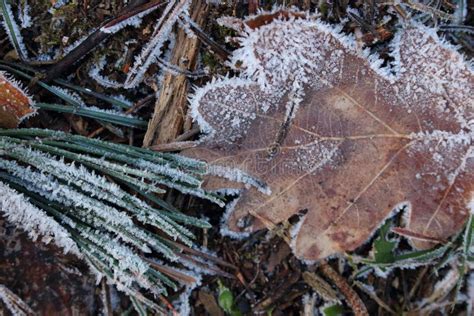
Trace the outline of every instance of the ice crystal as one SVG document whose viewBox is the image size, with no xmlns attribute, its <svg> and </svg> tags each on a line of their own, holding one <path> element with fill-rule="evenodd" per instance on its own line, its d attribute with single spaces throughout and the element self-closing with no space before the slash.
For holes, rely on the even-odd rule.
<svg viewBox="0 0 474 316">
<path fill-rule="evenodd" d="M 119 31 L 127 26 L 131 26 L 138 27 L 140 26 L 142 22 L 142 18 L 157 9 L 158 6 L 154 6 L 151 8 L 143 11 L 135 15 L 133 15 L 127 18 L 122 21 L 111 26 L 104 26 L 100 28 L 101 32 L 113 34 Z"/>
<path fill-rule="evenodd" d="M 19 5 L 18 12 L 19 20 L 20 18 L 22 28 L 28 28 L 32 26 L 32 23 L 30 13 L 31 8 L 29 5 L 27 0 L 25 0 L 23 4 Z"/>
<path fill-rule="evenodd" d="M 100 74 L 100 73 L 104 68 L 106 64 L 106 57 L 102 56 L 97 63 L 92 66 L 89 71 L 89 76 L 97 82 L 97 83 L 106 88 L 121 88 L 123 85 L 116 81 L 108 78 Z"/>
<path fill-rule="evenodd" d="M 24 88 L 22 88 L 21 84 L 10 77 L 7 73 L 0 71 L 0 127 L 15 127 L 24 120 L 29 117 L 36 114 L 33 101 Z"/>
<path fill-rule="evenodd" d="M 28 58 L 28 53 L 26 48 L 23 42 L 23 38 L 20 32 L 20 30 L 15 20 L 10 4 L 5 0 L 1 0 L 0 6 L 3 17 L 3 25 L 6 32 L 11 42 L 16 50 L 19 57 L 25 60 L 29 59 Z"/>
<path fill-rule="evenodd" d="M 67 253 L 70 252 L 80 256 L 80 253 L 75 242 L 70 237 L 67 231 L 57 222 L 43 211 L 31 204 L 25 196 L 12 189 L 6 184 L 0 181 L 0 196 L 3 196 L 0 200 L 0 209 L 6 217 L 8 221 L 20 227 L 27 232 L 29 236 L 32 240 L 37 240 L 41 235 L 41 240 L 46 243 L 53 242 Z"/>
<path fill-rule="evenodd" d="M 0 300 L 3 301 L 9 311 L 15 316 L 20 316 L 35 315 L 34 311 L 22 300 L 15 294 L 2 284 L 0 284 Z"/>
<path fill-rule="evenodd" d="M 189 269 L 205 273 L 213 270 L 205 268 L 214 264 L 208 261 L 199 262 L 204 266 L 201 270 L 186 260 L 187 271 L 166 267 L 167 263 L 156 261 L 153 266 L 143 255 L 151 256 L 158 253 L 169 263 L 182 261 L 178 253 L 182 244 L 192 247 L 195 236 L 184 224 L 209 228 L 209 223 L 183 214 L 150 192 L 165 192 L 155 184 L 159 183 L 221 203 L 217 196 L 207 193 L 200 187 L 201 181 L 195 176 L 201 173 L 202 163 L 183 157 L 167 154 L 158 154 L 145 149 L 100 141 L 80 136 L 65 134 L 57 131 L 20 129 L 16 130 L 0 130 L 0 211 L 6 214 L 8 220 L 27 231 L 31 238 L 36 239 L 41 235 L 44 242 L 52 242 L 86 261 L 99 280 L 104 277 L 119 289 L 153 310 L 162 313 L 167 311 L 146 297 L 142 292 L 160 295 L 166 294 L 166 287 L 177 289 L 176 281 L 181 282 L 180 276 L 184 278 L 188 286 L 200 278 Z M 154 207 L 126 190 L 119 184 L 123 184 L 155 202 L 159 207 Z M 104 174 L 115 179 L 117 183 L 111 182 Z M 147 227 L 155 227 L 160 233 L 151 230 Z M 163 270 L 155 269 L 156 265 L 161 266 Z"/>
<path fill-rule="evenodd" d="M 132 88 L 136 86 L 141 82 L 146 71 L 152 63 L 159 59 L 163 45 L 169 40 L 173 25 L 175 24 L 181 14 L 185 14 L 189 8 L 190 2 L 189 0 L 172 0 L 167 6 L 155 26 L 155 30 L 151 39 L 142 50 L 139 56 L 136 57 L 134 64 L 127 77 L 125 84 L 125 88 Z"/>
</svg>

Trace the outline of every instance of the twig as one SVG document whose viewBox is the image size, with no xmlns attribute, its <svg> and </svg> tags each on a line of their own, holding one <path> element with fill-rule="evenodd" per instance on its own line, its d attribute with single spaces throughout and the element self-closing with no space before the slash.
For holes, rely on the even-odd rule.
<svg viewBox="0 0 474 316">
<path fill-rule="evenodd" d="M 413 239 L 423 241 L 425 242 L 446 244 L 448 241 L 446 240 L 431 236 L 430 236 L 423 234 L 414 232 L 408 229 L 407 229 L 400 227 L 392 227 L 391 231 L 399 235 L 409 239 Z"/>
<path fill-rule="evenodd" d="M 180 142 L 164 143 L 151 146 L 150 149 L 155 151 L 166 152 L 180 151 L 191 148 L 196 147 L 197 143 L 198 142 L 192 141 L 182 141 Z"/>
<path fill-rule="evenodd" d="M 154 95 L 148 95 L 148 96 L 138 101 L 131 107 L 125 111 L 125 114 L 130 114 L 136 112 L 145 106 L 154 99 Z M 101 127 L 87 135 L 87 137 L 92 138 L 94 138 L 105 130 L 105 127 Z"/>
<path fill-rule="evenodd" d="M 223 47 L 216 42 L 201 30 L 201 29 L 197 24 L 193 22 L 188 18 L 188 19 L 181 17 L 180 18 L 184 23 L 188 22 L 190 28 L 201 42 L 208 46 L 222 61 L 224 61 L 228 60 L 230 53 Z"/>
<path fill-rule="evenodd" d="M 176 137 L 175 141 L 177 142 L 186 141 L 199 134 L 200 132 L 200 131 L 199 127 L 195 127 L 185 132 L 177 137 Z"/>
<path fill-rule="evenodd" d="M 326 301 L 339 301 L 338 295 L 332 287 L 323 279 L 315 273 L 305 271 L 303 274 L 303 278 L 306 283 L 320 296 Z"/>
<path fill-rule="evenodd" d="M 101 282 L 101 289 L 102 299 L 104 310 L 104 315 L 107 316 L 113 316 L 111 303 L 109 289 L 106 280 L 106 278 L 103 278 Z"/>
<path fill-rule="evenodd" d="M 190 87 L 189 81 L 187 77 L 182 75 L 177 76 L 171 73 L 166 73 L 161 85 L 160 95 L 155 105 L 153 116 L 149 122 L 148 129 L 144 137 L 143 146 L 147 147 L 161 143 L 166 143 L 173 140 L 182 133 L 183 127 L 183 123 L 186 117 L 188 92 Z M 197 58 L 200 41 L 196 38 L 190 38 L 183 30 L 179 30 L 176 39 L 176 43 L 172 51 L 170 62 L 177 65 L 184 66 L 192 72 L 197 64 Z M 208 13 L 208 6 L 204 0 L 193 0 L 189 10 L 190 18 L 198 25 L 203 24 Z M 146 58 L 150 55 L 146 50 L 141 57 Z M 149 47 L 150 54 L 155 48 Z M 130 78 L 129 84 L 136 79 Z M 175 11 L 179 12 L 178 7 Z"/>
<path fill-rule="evenodd" d="M 161 265 L 150 259 L 143 257 L 141 258 L 145 260 L 145 261 L 149 263 L 153 268 L 162 273 L 176 280 L 189 284 L 194 284 L 197 280 L 194 278 L 188 275 L 174 269 Z"/>
<path fill-rule="evenodd" d="M 425 275 L 428 271 L 428 267 L 426 265 L 417 276 L 417 279 L 411 289 L 408 295 L 408 300 L 411 300 L 415 293 L 418 289 Z"/>
<path fill-rule="evenodd" d="M 206 259 L 216 263 L 225 267 L 237 270 L 236 266 L 215 256 L 206 253 L 201 251 L 196 250 L 176 242 L 169 241 L 169 243 L 176 247 L 182 251 L 195 256 L 199 256 Z"/>
<path fill-rule="evenodd" d="M 71 51 L 63 58 L 55 64 L 46 72 L 44 81 L 48 82 L 58 78 L 62 75 L 67 74 L 75 63 L 87 55 L 101 43 L 110 37 L 113 33 L 108 33 L 101 31 L 101 27 L 100 27 L 87 37 L 84 41 Z M 119 23 L 128 18 L 139 13 L 164 3 L 162 0 L 155 0 L 148 3 L 144 0 L 134 0 L 119 13 L 117 17 L 109 21 L 104 22 L 102 26 L 110 26 Z"/>
<path fill-rule="evenodd" d="M 265 299 L 260 301 L 254 308 L 257 311 L 262 311 L 264 310 L 278 300 L 284 295 L 287 293 L 287 289 L 292 286 L 292 285 L 298 281 L 301 275 L 299 271 L 292 271 L 289 276 L 287 280 L 276 289 L 272 295 L 272 296 L 268 297 Z"/>
<path fill-rule="evenodd" d="M 205 270 L 207 270 L 211 271 L 217 275 L 224 277 L 233 279 L 234 277 L 233 275 L 226 272 L 222 270 L 215 266 L 207 264 L 196 259 L 188 255 L 178 253 L 177 256 L 181 258 L 185 262 L 187 261 L 192 263 L 192 264 Z"/>
<path fill-rule="evenodd" d="M 377 304 L 388 312 L 393 315 L 397 315 L 397 313 L 393 310 L 381 299 L 375 294 L 375 292 L 368 288 L 367 287 L 366 285 L 359 281 L 355 281 L 355 284 L 363 291 L 373 299 Z"/>
</svg>

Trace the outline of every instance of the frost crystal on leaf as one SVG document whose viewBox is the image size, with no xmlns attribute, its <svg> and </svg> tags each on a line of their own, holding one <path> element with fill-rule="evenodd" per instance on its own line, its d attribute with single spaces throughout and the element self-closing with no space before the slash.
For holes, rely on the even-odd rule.
<svg viewBox="0 0 474 316">
<path fill-rule="evenodd" d="M 15 128 L 23 120 L 28 117 L 35 114 L 35 111 L 33 107 L 33 102 L 26 92 L 22 88 L 19 83 L 12 79 L 4 72 L 0 72 L 0 128 Z"/>
<path fill-rule="evenodd" d="M 434 30 L 415 23 L 405 25 L 392 41 L 392 54 L 395 60 L 391 67 L 381 68 L 382 60 L 359 49 L 352 37 L 340 33 L 340 27 L 328 25 L 305 13 L 281 10 L 262 14 L 239 23 L 232 23 L 240 33 L 241 48 L 234 52 L 231 63 L 241 70 L 239 77 L 218 79 L 196 90 L 191 102 L 191 114 L 206 134 L 200 146 L 187 151 L 188 156 L 204 159 L 218 170 L 239 168 L 244 173 L 267 184 L 272 194 L 263 194 L 253 182 L 250 188 L 230 181 L 237 177 L 209 177 L 204 185 L 208 188 L 227 187 L 241 194 L 229 210 L 228 228 L 237 233 L 246 233 L 274 225 L 288 218 L 301 209 L 309 209 L 294 235 L 293 250 L 302 259 L 313 260 L 354 249 L 362 244 L 398 204 L 411 205 L 406 229 L 438 240 L 446 239 L 461 229 L 468 216 L 474 181 L 473 131 L 474 123 L 474 77 L 472 68 L 455 49 L 439 38 Z M 415 246 L 423 249 L 434 245 L 426 241 L 412 240 Z"/>
</svg>

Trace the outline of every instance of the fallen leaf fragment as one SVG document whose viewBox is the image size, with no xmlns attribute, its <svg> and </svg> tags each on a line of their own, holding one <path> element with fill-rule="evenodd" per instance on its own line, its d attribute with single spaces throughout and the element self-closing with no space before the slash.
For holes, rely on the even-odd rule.
<svg viewBox="0 0 474 316">
<path fill-rule="evenodd" d="M 33 102 L 23 89 L 14 80 L 10 79 L 5 72 L 0 72 L 0 128 L 16 128 L 22 120 L 35 113 L 35 109 L 33 107 Z"/>
<path fill-rule="evenodd" d="M 405 206 L 409 215 L 405 230 L 437 240 L 445 240 L 461 229 L 473 205 L 474 163 L 473 137 L 474 117 L 474 71 L 457 51 L 438 37 L 435 30 L 416 24 L 406 24 L 392 41 L 394 62 L 386 68 L 381 67 L 382 61 L 358 49 L 353 39 L 310 15 L 272 12 L 247 21 L 240 35 L 241 48 L 233 52 L 232 63 L 243 70 L 238 77 L 218 79 L 197 90 L 191 102 L 191 114 L 206 135 L 198 147 L 184 151 L 187 155 L 205 160 L 213 166 L 216 177 L 208 179 L 207 188 L 227 187 L 233 192 L 239 192 L 239 198 L 231 204 L 226 214 L 228 233 L 248 233 L 280 223 L 302 209 L 307 209 L 307 213 L 293 231 L 292 249 L 301 259 L 316 260 L 337 253 L 353 250 L 362 244 L 395 209 Z M 242 173 L 263 180 L 267 187 L 256 182 L 240 184 L 235 182 L 243 179 Z M 433 246 L 432 242 L 411 240 L 419 249 Z"/>
</svg>

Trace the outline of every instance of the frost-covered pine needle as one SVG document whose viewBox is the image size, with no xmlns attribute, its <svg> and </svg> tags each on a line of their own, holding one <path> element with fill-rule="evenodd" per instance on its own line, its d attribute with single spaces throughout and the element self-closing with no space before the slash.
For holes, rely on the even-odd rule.
<svg viewBox="0 0 474 316">
<path fill-rule="evenodd" d="M 167 295 L 167 288 L 177 289 L 179 283 L 190 285 L 190 279 L 198 283 L 199 278 L 187 262 L 181 262 L 188 270 L 177 270 L 175 265 L 181 261 L 179 253 L 183 249 L 176 246 L 176 241 L 189 246 L 193 245 L 194 234 L 184 225 L 194 225 L 198 227 L 211 227 L 205 221 L 186 216 L 152 193 L 163 192 L 166 186 L 220 203 L 219 197 L 206 192 L 200 187 L 202 170 L 205 165 L 198 161 L 174 155 L 157 153 L 141 148 L 111 143 L 56 131 L 34 129 L 0 130 L 0 212 L 4 213 L 9 221 L 25 230 L 34 241 L 40 237 L 43 242 L 54 242 L 66 252 L 71 252 L 86 261 L 99 280 L 103 277 L 142 304 L 160 313 L 165 313 L 164 308 L 147 298 L 147 293 L 155 295 Z M 160 266 L 150 265 L 146 256 L 158 256 L 174 266 L 168 267 L 160 261 Z M 150 204 L 128 191 L 129 187 L 156 204 Z M 154 227 L 153 231 L 144 227 Z"/>
<path fill-rule="evenodd" d="M 28 28 L 32 26 L 32 20 L 30 15 L 30 11 L 31 7 L 29 5 L 27 0 L 24 0 L 24 2 L 19 4 L 18 11 L 19 20 L 21 21 L 21 27 L 24 28 Z"/>
<path fill-rule="evenodd" d="M 97 82 L 97 83 L 106 88 L 113 88 L 115 89 L 124 87 L 122 86 L 124 85 L 112 79 L 110 79 L 104 76 L 100 73 L 105 67 L 106 63 L 106 57 L 102 56 L 97 63 L 92 66 L 89 71 L 88 75 Z"/>
<path fill-rule="evenodd" d="M 0 0 L 0 10 L 2 14 L 3 20 L 3 25 L 6 32 L 19 57 L 23 60 L 28 60 L 28 53 L 24 44 L 23 39 L 18 26 L 15 20 L 10 4 L 5 0 Z"/>
<path fill-rule="evenodd" d="M 32 205 L 26 197 L 9 187 L 6 183 L 0 182 L 0 195 L 2 198 L 0 201 L 0 211 L 5 214 L 8 221 L 14 224 L 21 226 L 28 234 L 32 240 L 36 240 L 41 236 L 42 241 L 46 243 L 52 241 L 61 248 L 64 249 L 65 253 L 70 252 L 79 255 L 80 253 L 76 245 L 65 229 L 43 211 Z"/>
</svg>

